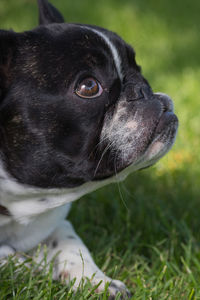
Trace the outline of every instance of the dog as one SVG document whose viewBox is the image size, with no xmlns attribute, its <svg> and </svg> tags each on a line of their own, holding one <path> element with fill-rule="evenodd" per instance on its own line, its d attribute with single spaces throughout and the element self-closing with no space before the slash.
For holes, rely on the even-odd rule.
<svg viewBox="0 0 200 300">
<path fill-rule="evenodd" d="M 49 262 L 57 253 L 54 275 L 55 279 L 63 278 L 66 283 L 76 278 L 73 288 L 76 290 L 82 280 L 89 278 L 94 286 L 100 282 L 97 292 L 103 291 L 108 281 L 110 297 L 115 297 L 119 291 L 125 297 L 129 297 L 129 291 L 121 281 L 109 278 L 96 266 L 88 250 L 76 233 L 66 217 L 70 208 L 70 203 L 86 194 L 112 182 L 125 179 L 131 172 L 151 166 L 167 153 L 174 143 L 179 122 L 173 111 L 173 102 L 166 94 L 154 93 L 146 79 L 142 76 L 140 67 L 136 63 L 134 50 L 115 33 L 97 26 L 65 23 L 62 14 L 46 0 L 38 0 L 39 12 L 39 26 L 32 30 L 20 33 L 8 30 L 0 30 L 0 161 L 0 257 L 4 258 L 17 252 L 27 252 L 36 248 L 38 244 L 47 245 Z M 43 247 L 41 247 L 39 258 L 44 255 Z"/>
</svg>

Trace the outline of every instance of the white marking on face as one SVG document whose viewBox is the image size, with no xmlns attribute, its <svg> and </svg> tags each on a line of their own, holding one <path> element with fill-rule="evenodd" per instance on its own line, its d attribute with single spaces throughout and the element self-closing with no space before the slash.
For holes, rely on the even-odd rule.
<svg viewBox="0 0 200 300">
<path fill-rule="evenodd" d="M 116 48 L 109 38 L 103 33 L 102 32 L 92 28 L 86 26 L 82 26 L 92 31 L 101 37 L 105 42 L 109 48 L 112 54 L 113 58 L 118 74 L 121 81 L 123 80 L 123 75 L 121 67 L 121 60 L 118 52 Z"/>
<path fill-rule="evenodd" d="M 128 121 L 125 127 L 129 129 L 134 130 L 134 131 L 138 129 L 138 122 L 137 122 L 134 120 L 130 121 Z"/>
<path fill-rule="evenodd" d="M 158 141 L 154 143 L 151 147 L 149 151 L 149 153 L 148 158 L 150 159 L 154 157 L 159 154 L 164 147 L 164 143 L 159 141 Z"/>
</svg>

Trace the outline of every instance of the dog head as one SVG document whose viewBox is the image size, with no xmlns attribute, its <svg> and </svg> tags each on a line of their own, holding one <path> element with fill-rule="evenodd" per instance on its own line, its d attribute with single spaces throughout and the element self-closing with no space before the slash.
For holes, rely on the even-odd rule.
<svg viewBox="0 0 200 300">
<path fill-rule="evenodd" d="M 65 23 L 60 13 L 50 4 L 45 0 L 39 0 L 40 18 L 40 25 L 33 30 L 22 33 L 0 30 L 0 144 L 1 158 L 8 173 L 20 183 L 43 188 L 72 187 L 79 186 L 88 181 L 102 180 L 124 170 L 135 170 L 150 166 L 163 156 L 171 147 L 175 139 L 178 123 L 177 118 L 173 112 L 173 105 L 171 100 L 167 95 L 154 93 L 147 81 L 142 75 L 140 67 L 136 63 L 134 50 L 117 35 L 105 29 L 95 26 Z"/>
</svg>

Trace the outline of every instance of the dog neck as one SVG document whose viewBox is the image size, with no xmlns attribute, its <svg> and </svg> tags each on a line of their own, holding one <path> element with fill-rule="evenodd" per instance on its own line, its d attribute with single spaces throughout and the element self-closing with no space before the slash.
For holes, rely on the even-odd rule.
<svg viewBox="0 0 200 300">
<path fill-rule="evenodd" d="M 68 188 L 50 189 L 33 187 L 18 183 L 18 182 L 7 173 L 3 165 L 2 160 L 0 163 L 0 214 L 6 215 L 10 215 L 21 222 L 28 219 L 40 214 L 44 213 L 50 210 L 68 203 L 74 201 L 78 199 L 82 196 L 91 192 L 97 189 L 114 181 L 114 178 L 104 179 L 106 180 L 92 182 L 88 182 L 78 187 L 74 188 Z"/>
</svg>

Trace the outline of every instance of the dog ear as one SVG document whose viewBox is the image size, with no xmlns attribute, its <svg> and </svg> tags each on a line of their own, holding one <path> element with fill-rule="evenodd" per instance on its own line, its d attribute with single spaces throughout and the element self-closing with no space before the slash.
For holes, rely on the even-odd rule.
<svg viewBox="0 0 200 300">
<path fill-rule="evenodd" d="M 12 75 L 12 68 L 13 62 L 17 48 L 17 38 L 18 34 L 14 32 L 5 30 L 0 30 L 0 99 L 2 99 L 4 93 L 8 87 L 11 81 Z"/>
<path fill-rule="evenodd" d="M 64 21 L 64 19 L 59 11 L 51 4 L 46 0 L 38 0 L 39 12 L 39 24 L 41 25 L 45 25 L 53 23 L 63 23 Z"/>
</svg>

